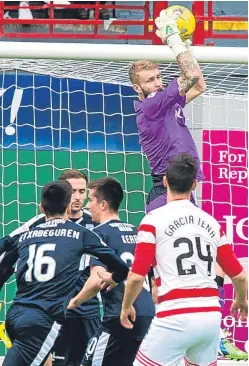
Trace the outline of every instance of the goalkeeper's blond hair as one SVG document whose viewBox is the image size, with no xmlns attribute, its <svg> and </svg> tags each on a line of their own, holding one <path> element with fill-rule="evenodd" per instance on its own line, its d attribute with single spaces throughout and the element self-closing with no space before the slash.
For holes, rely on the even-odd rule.
<svg viewBox="0 0 249 366">
<path fill-rule="evenodd" d="M 149 70 L 153 70 L 157 68 L 158 68 L 158 64 L 156 62 L 148 60 L 139 60 L 130 64 L 129 69 L 129 77 L 132 84 L 139 84 L 139 73 L 140 71 Z"/>
</svg>

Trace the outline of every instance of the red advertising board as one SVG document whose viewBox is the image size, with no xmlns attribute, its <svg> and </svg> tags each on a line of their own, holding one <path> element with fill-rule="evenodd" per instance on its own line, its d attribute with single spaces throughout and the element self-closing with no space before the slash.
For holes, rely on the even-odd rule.
<svg viewBox="0 0 249 366">
<path fill-rule="evenodd" d="M 202 209 L 214 216 L 221 224 L 229 239 L 234 245 L 235 252 L 246 270 L 247 269 L 248 251 L 248 185 L 247 158 L 248 136 L 246 131 L 220 130 L 203 130 L 203 170 L 205 178 L 202 187 Z M 230 308 L 234 294 L 230 280 L 226 278 L 225 283 L 225 306 L 223 316 L 222 328 L 228 328 L 229 332 L 239 348 L 243 350 L 247 349 L 248 332 L 246 322 L 242 322 L 235 319 L 230 315 Z"/>
</svg>

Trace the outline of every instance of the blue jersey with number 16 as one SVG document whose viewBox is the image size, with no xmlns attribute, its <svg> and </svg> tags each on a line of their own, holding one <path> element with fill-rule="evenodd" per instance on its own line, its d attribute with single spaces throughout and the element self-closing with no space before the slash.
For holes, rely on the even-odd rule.
<svg viewBox="0 0 249 366">
<path fill-rule="evenodd" d="M 39 307 L 49 313 L 49 315 L 58 320 L 64 317 L 67 305 L 75 289 L 76 282 L 81 274 L 79 267 L 80 261 L 83 253 L 95 256 L 100 260 L 105 262 L 107 266 L 115 272 L 114 275 L 120 281 L 124 280 L 128 272 L 128 268 L 112 250 L 93 232 L 72 222 L 61 219 L 54 219 L 41 224 L 24 233 L 9 247 L 8 241 L 4 241 L 0 243 L 0 254 L 7 250 L 17 248 L 19 258 L 16 275 L 17 285 L 17 292 L 13 303 L 31 306 Z"/>
</svg>

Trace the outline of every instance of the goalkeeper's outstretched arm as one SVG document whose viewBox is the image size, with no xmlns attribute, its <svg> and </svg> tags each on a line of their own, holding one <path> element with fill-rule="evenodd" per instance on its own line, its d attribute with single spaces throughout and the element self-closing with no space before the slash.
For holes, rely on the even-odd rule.
<svg viewBox="0 0 249 366">
<path fill-rule="evenodd" d="M 161 38 L 162 42 L 166 44 L 171 48 L 175 55 L 180 69 L 181 76 L 178 78 L 179 90 L 180 95 L 186 95 L 186 103 L 187 103 L 205 91 L 205 82 L 201 71 L 197 61 L 192 52 L 190 46 L 191 42 L 189 41 L 183 42 L 179 35 L 179 31 L 177 26 L 176 21 L 171 15 L 166 15 L 165 11 L 161 11 L 160 15 L 155 21 L 156 25 L 158 29 L 156 33 L 159 38 Z"/>
<path fill-rule="evenodd" d="M 188 40 L 184 42 L 191 58 L 192 59 L 191 66 L 192 67 L 196 67 L 199 73 L 199 78 L 198 82 L 194 84 L 192 88 L 189 89 L 186 93 L 186 104 L 204 92 L 206 88 L 206 84 L 201 70 L 197 60 L 192 52 L 191 47 L 191 42 L 192 41 Z M 181 81 L 183 83 L 186 82 L 186 77 L 182 72 L 181 75 L 178 79 L 179 86 Z M 182 59 L 181 62 L 177 61 L 181 71 L 182 63 Z M 183 89 L 184 91 L 184 87 L 183 85 Z M 180 88 L 179 88 L 179 92 L 180 92 Z"/>
<path fill-rule="evenodd" d="M 199 81 L 200 77 L 200 68 L 195 64 L 194 63 L 192 58 L 189 52 L 186 49 L 186 51 L 179 53 L 176 58 L 180 69 L 181 75 L 178 79 L 179 91 L 180 95 L 184 95 L 188 93 Z"/>
</svg>

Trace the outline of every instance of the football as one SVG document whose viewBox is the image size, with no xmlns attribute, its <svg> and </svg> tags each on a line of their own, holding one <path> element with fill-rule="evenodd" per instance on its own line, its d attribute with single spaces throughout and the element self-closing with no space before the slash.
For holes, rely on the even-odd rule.
<svg viewBox="0 0 249 366">
<path fill-rule="evenodd" d="M 176 21 L 178 28 L 180 32 L 180 37 L 184 40 L 185 40 L 189 39 L 195 30 L 196 25 L 196 21 L 194 16 L 191 11 L 187 8 L 183 6 L 178 5 L 174 5 L 169 7 L 165 10 L 167 14 L 167 15 L 172 16 L 176 19 Z"/>
</svg>

